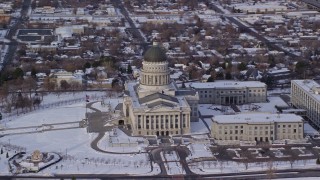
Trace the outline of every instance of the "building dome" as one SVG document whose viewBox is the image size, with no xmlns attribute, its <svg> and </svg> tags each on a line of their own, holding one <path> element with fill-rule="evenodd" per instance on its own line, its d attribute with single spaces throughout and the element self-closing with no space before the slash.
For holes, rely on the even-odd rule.
<svg viewBox="0 0 320 180">
<path fill-rule="evenodd" d="M 149 62 L 163 62 L 167 60 L 166 54 L 164 49 L 157 45 L 154 45 L 146 51 L 144 55 L 144 61 Z"/>
</svg>

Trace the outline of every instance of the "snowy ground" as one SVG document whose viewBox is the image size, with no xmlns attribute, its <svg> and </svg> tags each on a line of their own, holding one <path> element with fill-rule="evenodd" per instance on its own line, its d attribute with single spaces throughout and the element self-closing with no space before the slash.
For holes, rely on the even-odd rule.
<svg viewBox="0 0 320 180">
<path fill-rule="evenodd" d="M 98 142 L 98 147 L 103 150 L 111 152 L 133 152 L 135 153 L 144 152 L 144 148 L 148 145 L 143 137 L 132 137 L 128 136 L 120 130 L 119 129 L 115 129 L 117 133 L 115 134 L 111 132 L 106 133 L 104 137 Z M 116 147 L 118 146 L 123 146 L 121 147 Z"/>
<path fill-rule="evenodd" d="M 315 129 L 310 125 L 310 124 L 306 122 L 305 124 L 304 122 L 304 134 L 309 135 L 317 135 L 320 133 Z"/>
<path fill-rule="evenodd" d="M 52 109 L 61 107 L 65 107 L 67 105 L 72 105 L 76 104 L 83 103 L 83 107 L 85 107 L 86 95 L 90 96 L 89 97 L 89 101 L 99 101 L 104 100 L 106 101 L 111 98 L 105 96 L 108 94 L 105 92 L 96 91 L 93 91 L 89 92 L 85 92 L 65 93 L 50 93 L 43 96 L 43 99 L 39 107 L 38 107 L 34 110 L 30 112 L 28 112 L 27 115 L 34 113 L 38 113 L 39 111 L 43 111 L 48 109 Z M 10 121 L 15 121 L 16 119 L 20 119 L 20 116 L 25 116 L 26 114 L 17 114 L 17 110 L 14 110 L 10 113 L 6 113 L 2 110 L 3 119 L 0 123 L 3 124 Z M 116 94 L 113 95 L 116 96 Z"/>
<path fill-rule="evenodd" d="M 188 145 L 188 147 L 191 153 L 191 156 L 189 156 L 188 155 L 187 160 L 197 159 L 195 158 L 212 158 L 213 156 L 207 144 L 195 144 L 197 143 Z"/>
<path fill-rule="evenodd" d="M 50 109 L 46 109 L 38 111 L 30 112 L 31 113 L 21 115 L 10 121 L 1 121 L 1 126 L 6 128 L 19 127 L 32 126 L 36 126 L 44 124 L 58 123 L 69 122 L 80 121 L 84 119 L 85 117 L 85 102 L 82 102 L 77 104 L 67 105 L 55 108 Z"/>
<path fill-rule="evenodd" d="M 200 163 L 191 163 L 190 167 L 192 171 L 198 174 L 205 174 L 224 173 L 228 173 L 249 172 L 255 171 L 268 170 L 271 166 L 274 170 L 287 169 L 291 169 L 291 165 L 289 161 L 285 161 L 265 162 L 249 163 L 248 164 L 231 161 L 204 161 Z M 295 161 L 293 164 L 292 168 L 306 169 L 313 168 L 317 168 L 318 166 L 316 163 L 316 159 L 311 159 L 309 160 L 305 160 Z"/>
<path fill-rule="evenodd" d="M 169 175 L 185 174 L 187 173 L 185 171 L 179 162 L 169 162 L 164 164 L 166 168 L 168 176 Z"/>
<path fill-rule="evenodd" d="M 63 155 L 64 159 L 59 163 L 41 171 L 39 174 L 54 174 L 76 173 L 91 174 L 95 173 L 114 174 L 121 174 L 125 173 L 129 174 L 150 175 L 157 174 L 161 171 L 158 166 L 154 164 L 152 173 L 149 158 L 145 153 L 137 154 L 139 153 L 124 155 L 101 153 L 94 150 L 90 147 L 90 143 L 96 138 L 97 134 L 94 133 L 88 134 L 86 129 L 82 128 L 77 129 L 59 130 L 49 131 L 38 133 L 5 136 L 0 139 L 0 146 L 4 148 L 4 152 L 1 156 L 0 163 L 0 170 L 1 174 L 9 174 L 7 158 L 4 157 L 8 151 L 9 156 L 15 155 L 14 151 L 27 151 L 32 152 L 35 150 L 39 150 L 43 152 L 57 152 Z M 85 117 L 85 101 L 75 104 L 68 104 L 53 108 L 36 111 L 16 117 L 14 120 L 5 122 L 2 126 L 11 127 L 15 127 L 36 126 L 45 124 L 80 121 Z M 58 98 L 54 95 L 47 99 L 46 103 L 52 103 L 56 102 Z M 85 93 L 80 93 L 71 98 L 83 97 L 84 100 Z M 126 151 L 132 150 L 132 147 L 124 147 Z M 111 102 L 115 102 L 118 103 L 118 99 Z M 65 96 L 64 100 L 70 96 Z M 64 95 L 60 95 L 61 99 Z M 117 133 L 121 135 L 121 131 Z"/>
<path fill-rule="evenodd" d="M 67 156 L 63 161 L 39 173 L 45 174 L 58 173 L 56 174 L 65 173 L 84 173 L 82 174 L 90 173 L 121 173 L 125 172 L 129 174 L 156 174 L 160 171 L 155 168 L 153 172 L 149 172 L 151 171 L 150 163 L 146 154 L 131 154 L 127 155 L 107 154 L 97 152 L 90 147 L 90 142 L 98 135 L 94 134 L 88 134 L 85 129 L 70 129 L 72 130 L 55 131 L 40 133 L 20 135 L 6 136 L 0 139 L 1 144 L 8 142 L 12 145 L 22 145 L 26 150 L 31 151 L 38 149 L 45 152 L 57 152 Z M 7 174 L 8 173 L 7 162 L 7 158 L 1 158 L 0 163 L 0 172 Z M 56 166 L 60 167 L 56 170 Z"/>
</svg>

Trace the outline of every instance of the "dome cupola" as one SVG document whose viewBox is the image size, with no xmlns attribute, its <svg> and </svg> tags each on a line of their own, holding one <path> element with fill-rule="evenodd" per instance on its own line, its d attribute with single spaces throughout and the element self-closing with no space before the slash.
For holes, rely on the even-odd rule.
<svg viewBox="0 0 320 180">
<path fill-rule="evenodd" d="M 157 44 L 159 43 L 153 43 L 153 46 L 146 51 L 144 55 L 144 61 L 149 62 L 163 62 L 167 60 L 166 54 L 164 49 Z"/>
</svg>

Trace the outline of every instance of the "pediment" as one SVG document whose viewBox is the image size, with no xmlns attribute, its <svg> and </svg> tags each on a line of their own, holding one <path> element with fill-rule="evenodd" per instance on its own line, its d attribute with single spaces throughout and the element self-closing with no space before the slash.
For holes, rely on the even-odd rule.
<svg viewBox="0 0 320 180">
<path fill-rule="evenodd" d="M 147 109 L 146 108 L 146 112 L 169 112 L 176 111 L 176 108 L 164 105 L 160 104 L 162 105 L 155 106 L 151 108 Z"/>
<path fill-rule="evenodd" d="M 139 102 L 142 104 L 150 104 L 155 103 L 161 101 L 161 102 L 165 102 L 173 104 L 178 103 L 178 99 L 174 97 L 167 95 L 159 93 L 156 93 L 139 99 Z"/>
</svg>

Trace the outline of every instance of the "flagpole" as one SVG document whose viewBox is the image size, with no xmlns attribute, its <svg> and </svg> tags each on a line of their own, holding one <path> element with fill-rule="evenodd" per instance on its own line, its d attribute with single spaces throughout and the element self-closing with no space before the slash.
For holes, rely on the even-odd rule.
<svg viewBox="0 0 320 180">
<path fill-rule="evenodd" d="M 86 101 L 85 106 L 86 112 L 85 113 L 85 117 L 87 121 L 87 109 L 88 99 L 88 95 L 86 93 L 86 96 L 85 103 Z"/>
<path fill-rule="evenodd" d="M 85 117 L 87 121 L 87 101 L 86 101 L 85 106 L 86 112 L 85 113 Z"/>
</svg>

